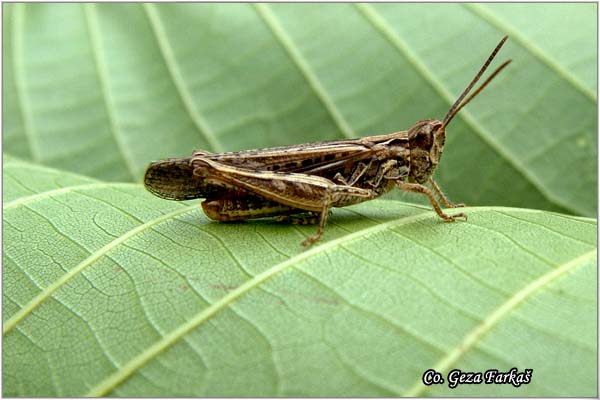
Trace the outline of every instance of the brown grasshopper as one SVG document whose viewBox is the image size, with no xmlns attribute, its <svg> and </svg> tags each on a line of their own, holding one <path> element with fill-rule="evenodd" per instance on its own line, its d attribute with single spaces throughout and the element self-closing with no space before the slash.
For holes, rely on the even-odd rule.
<svg viewBox="0 0 600 400">
<path fill-rule="evenodd" d="M 406 131 L 355 139 L 327 141 L 280 147 L 224 153 L 212 153 L 201 150 L 194 151 L 191 157 L 168 159 L 151 163 L 145 173 L 144 183 L 148 190 L 159 197 L 172 200 L 206 199 L 201 205 L 208 218 L 219 221 L 235 221 L 276 216 L 281 220 L 302 223 L 319 223 L 317 233 L 301 243 L 306 246 L 316 242 L 321 236 L 331 208 L 347 206 L 376 198 L 396 187 L 406 191 L 421 193 L 427 196 L 437 214 L 445 221 L 453 221 L 458 217 L 467 218 L 464 213 L 449 215 L 443 212 L 432 191 L 424 185 L 428 181 L 443 205 L 448 208 L 463 207 L 463 204 L 453 204 L 443 194 L 431 176 L 439 162 L 445 141 L 445 130 L 455 115 L 487 86 L 490 81 L 512 60 L 505 61 L 469 97 L 465 98 L 478 81 L 507 39 L 503 37 L 475 77 L 451 107 L 442 121 L 430 119 L 420 121 Z"/>
</svg>

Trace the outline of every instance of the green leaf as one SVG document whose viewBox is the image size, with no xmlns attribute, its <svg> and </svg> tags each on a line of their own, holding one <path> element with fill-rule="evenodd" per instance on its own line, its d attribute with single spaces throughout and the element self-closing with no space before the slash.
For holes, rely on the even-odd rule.
<svg viewBox="0 0 600 400">
<path fill-rule="evenodd" d="M 87 4 L 13 4 L 4 6 L 4 149 L 12 155 L 105 180 L 138 182 L 149 160 L 189 155 L 192 149 L 226 151 L 386 133 L 406 129 L 420 119 L 442 117 L 504 34 L 511 36 L 494 65 L 509 57 L 514 61 L 481 96 L 462 111 L 449 128 L 446 152 L 435 176 L 452 199 L 468 204 L 525 207 L 596 216 L 597 102 L 596 82 L 597 46 L 597 4 L 123 4 Z"/>
<path fill-rule="evenodd" d="M 334 211 L 321 241 L 306 251 L 299 242 L 315 232 L 315 227 L 282 225 L 269 220 L 235 224 L 209 222 L 196 204 L 163 201 L 147 193 L 140 185 L 98 182 L 9 158 L 4 163 L 3 340 L 3 396 L 43 397 L 97 395 L 136 397 L 307 396 L 345 397 L 418 395 L 523 397 L 528 396 L 595 397 L 597 390 L 596 221 L 544 211 L 497 207 L 465 208 L 469 222 L 442 223 L 429 208 L 384 199 Z M 516 388 L 510 385 L 465 385 L 453 390 L 446 385 L 422 386 L 422 374 L 431 367 L 444 374 L 453 369 L 481 372 L 491 368 L 507 371 L 533 369 L 532 383 Z"/>
</svg>

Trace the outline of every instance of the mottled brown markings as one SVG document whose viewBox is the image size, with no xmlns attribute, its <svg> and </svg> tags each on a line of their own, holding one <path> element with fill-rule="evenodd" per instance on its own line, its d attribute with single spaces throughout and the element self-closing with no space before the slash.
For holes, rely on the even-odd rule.
<svg viewBox="0 0 600 400">
<path fill-rule="evenodd" d="M 442 121 L 430 119 L 420 121 L 406 131 L 354 139 L 337 140 L 271 148 L 214 154 L 203 150 L 195 150 L 191 157 L 153 162 L 147 169 L 144 182 L 149 191 L 160 197 L 172 200 L 185 200 L 205 197 L 202 207 L 209 218 L 220 221 L 234 221 L 275 216 L 282 220 L 300 220 L 307 212 L 318 217 L 319 226 L 316 235 L 303 241 L 304 246 L 313 243 L 320 238 L 331 207 L 347 206 L 379 197 L 394 187 L 426 195 L 437 213 L 444 221 L 452 221 L 458 217 L 467 217 L 462 213 L 450 215 L 444 213 L 435 197 L 436 194 L 443 206 L 451 208 L 464 206 L 451 203 L 443 194 L 432 177 L 441 157 L 445 141 L 446 128 L 454 116 L 479 93 L 510 61 L 503 63 L 476 89 L 467 97 L 506 40 L 504 36 L 474 78 L 452 106 Z M 426 186 L 429 182 L 433 191 Z"/>
</svg>

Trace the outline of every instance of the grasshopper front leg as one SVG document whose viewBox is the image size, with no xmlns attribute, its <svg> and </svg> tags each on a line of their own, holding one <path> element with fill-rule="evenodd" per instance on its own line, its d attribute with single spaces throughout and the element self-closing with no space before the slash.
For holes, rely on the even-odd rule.
<svg viewBox="0 0 600 400">
<path fill-rule="evenodd" d="M 201 178 L 210 184 L 223 187 L 227 189 L 242 190 L 272 202 L 278 203 L 292 208 L 320 213 L 319 226 L 317 234 L 301 243 L 306 246 L 315 242 L 321 237 L 330 209 L 335 206 L 342 206 L 361 202 L 379 196 L 376 192 L 372 190 L 336 184 L 330 180 L 322 177 L 304 174 L 263 171 L 255 171 L 234 167 L 201 157 L 194 157 L 191 162 L 195 175 Z"/>
<path fill-rule="evenodd" d="M 462 213 L 451 215 L 446 214 L 442 211 L 440 206 L 430 189 L 425 186 L 421 184 L 415 183 L 410 183 L 404 182 L 400 180 L 396 180 L 395 183 L 399 188 L 403 190 L 412 192 L 425 194 L 429 199 L 434 209 L 440 218 L 447 222 L 451 222 L 460 217 L 467 219 L 466 214 Z"/>
<path fill-rule="evenodd" d="M 461 203 L 453 203 L 449 201 L 449 200 L 443 193 L 437 184 L 433 179 L 431 176 L 428 181 L 430 182 L 432 187 L 440 199 L 440 200 L 445 207 L 450 208 L 454 208 L 465 207 L 465 204 Z"/>
</svg>

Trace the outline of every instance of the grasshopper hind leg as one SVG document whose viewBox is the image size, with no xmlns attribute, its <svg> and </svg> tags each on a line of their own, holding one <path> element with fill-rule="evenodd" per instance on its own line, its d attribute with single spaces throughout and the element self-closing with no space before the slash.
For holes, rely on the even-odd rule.
<svg viewBox="0 0 600 400">
<path fill-rule="evenodd" d="M 326 222 L 330 214 L 331 206 L 328 201 L 324 206 L 321 212 L 313 212 L 318 216 L 318 220 L 319 224 L 317 232 L 315 235 L 304 240 L 301 244 L 306 247 L 310 246 L 319 240 L 323 233 Z"/>
<path fill-rule="evenodd" d="M 304 211 L 248 194 L 240 192 L 234 192 L 212 199 L 206 199 L 201 205 L 206 215 L 211 219 L 216 221 L 225 222 L 243 221 L 245 220 L 286 215 L 292 213 L 299 213 Z"/>
<path fill-rule="evenodd" d="M 320 217 L 320 213 L 315 212 L 311 211 L 305 211 L 307 212 L 302 212 L 286 215 L 281 215 L 276 218 L 278 222 L 282 222 L 289 223 L 295 225 L 315 225 L 319 223 Z"/>
<path fill-rule="evenodd" d="M 208 199 L 201 203 L 201 205 L 206 215 L 213 220 L 223 222 L 231 222 L 270 217 L 276 217 L 277 221 L 300 225 L 319 225 L 317 233 L 313 236 L 306 239 L 301 244 L 307 246 L 312 244 L 319 240 L 323 232 L 326 221 L 330 213 L 329 209 L 320 212 L 312 211 L 308 211 L 287 206 L 251 195 L 243 195 L 245 196 L 212 199 Z"/>
<path fill-rule="evenodd" d="M 302 246 L 309 246 L 319 240 L 322 235 L 326 221 L 331 214 L 331 211 L 327 210 L 328 211 L 319 212 L 309 211 L 297 213 L 298 214 L 282 215 L 277 217 L 277 221 L 290 223 L 296 225 L 319 225 L 317 233 L 313 236 L 306 239 L 302 242 Z"/>
<path fill-rule="evenodd" d="M 306 239 L 302 242 L 302 245 L 306 247 L 311 245 L 319 240 L 322 235 L 324 230 L 325 224 L 329 215 L 329 210 L 328 209 L 322 211 L 319 216 L 319 226 L 316 234 L 313 236 Z"/>
</svg>

